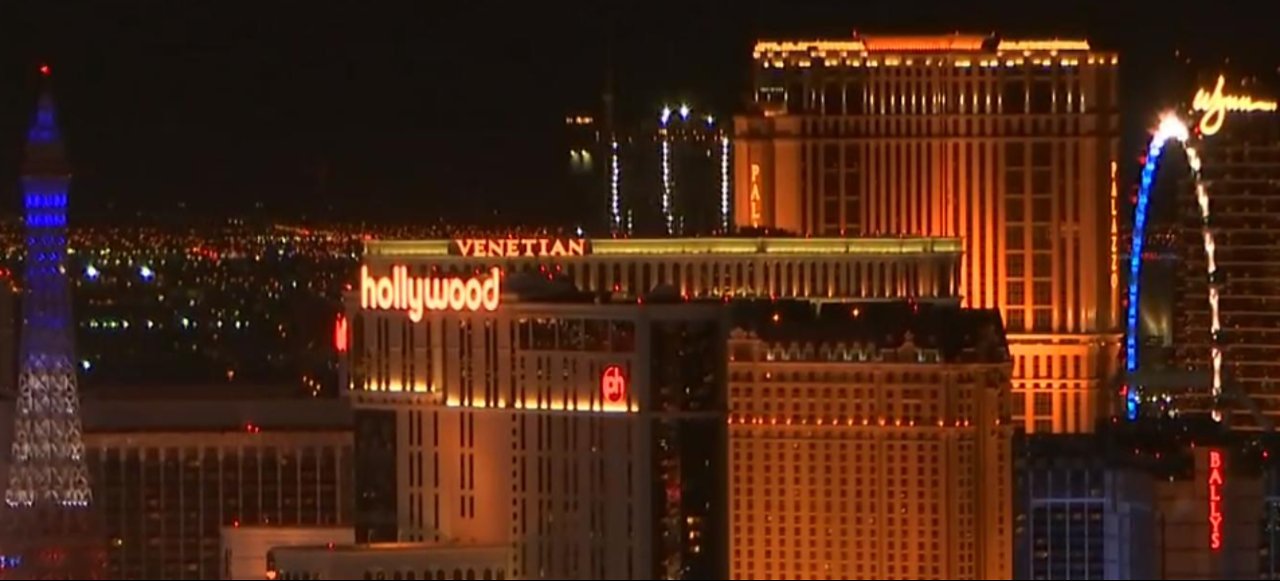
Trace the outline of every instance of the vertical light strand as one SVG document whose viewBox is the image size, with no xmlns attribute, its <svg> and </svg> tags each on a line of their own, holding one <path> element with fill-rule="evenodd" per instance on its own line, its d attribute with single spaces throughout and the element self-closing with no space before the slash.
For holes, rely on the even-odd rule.
<svg viewBox="0 0 1280 581">
<path fill-rule="evenodd" d="M 721 222 L 720 226 L 723 233 L 729 231 L 730 215 L 729 159 L 730 151 L 730 141 L 728 135 L 722 135 L 721 140 L 720 179 L 720 200 Z"/>
<path fill-rule="evenodd" d="M 661 152 L 662 192 L 661 203 L 663 216 L 665 221 L 667 234 L 669 235 L 673 234 L 674 222 L 672 208 L 672 189 L 670 165 L 670 141 L 665 128 L 660 131 L 661 137 Z"/>
<path fill-rule="evenodd" d="M 1211 318 L 1210 325 L 1210 340 L 1212 371 L 1211 394 L 1213 398 L 1211 414 L 1215 422 L 1219 422 L 1223 419 L 1218 403 L 1222 393 L 1222 377 L 1223 355 L 1220 342 L 1220 332 L 1221 328 L 1219 307 L 1220 285 L 1217 274 L 1216 257 L 1216 244 L 1210 224 L 1210 203 L 1207 187 L 1202 179 L 1200 158 L 1195 147 L 1187 147 L 1186 152 L 1193 178 L 1197 201 L 1201 216 L 1201 229 L 1205 254 L 1208 297 Z"/>
<path fill-rule="evenodd" d="M 611 224 L 613 232 L 616 235 L 622 231 L 622 218 L 620 204 L 620 167 L 619 144 L 615 137 L 611 142 L 610 179 L 610 202 Z"/>
<path fill-rule="evenodd" d="M 1119 281 L 1118 248 L 1119 233 L 1118 228 L 1118 207 L 1117 162 L 1113 160 L 1110 164 L 1110 185 L 1109 192 L 1110 214 L 1110 279 L 1111 325 L 1118 317 L 1118 285 Z"/>
</svg>

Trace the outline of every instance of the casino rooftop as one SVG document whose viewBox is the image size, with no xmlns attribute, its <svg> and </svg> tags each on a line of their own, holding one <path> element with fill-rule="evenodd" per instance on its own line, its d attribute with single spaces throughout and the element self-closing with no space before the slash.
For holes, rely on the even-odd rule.
<svg viewBox="0 0 1280 581">
<path fill-rule="evenodd" d="M 840 302 L 818 303 L 791 300 L 783 301 L 752 300 L 733 302 L 732 325 L 739 331 L 771 343 L 841 343 L 883 350 L 901 349 L 909 335 L 912 344 L 923 351 L 935 351 L 943 362 L 976 362 L 989 363 L 1010 361 L 1008 347 L 999 312 L 988 309 L 968 309 L 946 304 L 905 301 Z"/>
<path fill-rule="evenodd" d="M 959 254 L 962 250 L 961 241 L 956 238 L 901 237 L 883 238 L 801 238 L 779 237 L 716 237 L 712 238 L 595 239 L 589 241 L 591 255 L 600 256 L 677 255 L 808 254 L 842 254 L 865 255 L 905 254 Z M 447 239 L 430 240 L 374 240 L 366 243 L 366 255 L 372 257 L 424 256 L 449 256 L 453 250 L 454 241 Z"/>
<path fill-rule="evenodd" d="M 860 238 L 738 237 L 635 239 L 598 239 L 500 236 L 367 242 L 364 262 L 371 277 L 378 277 L 400 265 L 419 276 L 440 272 L 452 274 L 478 273 L 498 266 L 509 276 L 523 272 L 563 278 L 582 291 L 643 298 L 666 286 L 684 298 L 805 298 L 818 300 L 877 299 L 955 300 L 957 296 L 963 242 L 955 238 L 904 237 Z"/>
</svg>

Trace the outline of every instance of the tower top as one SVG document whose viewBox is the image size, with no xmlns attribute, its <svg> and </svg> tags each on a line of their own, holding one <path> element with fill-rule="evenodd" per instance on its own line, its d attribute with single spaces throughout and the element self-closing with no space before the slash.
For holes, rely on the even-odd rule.
<svg viewBox="0 0 1280 581">
<path fill-rule="evenodd" d="M 30 177 L 39 176 L 66 176 L 71 173 L 66 158 L 61 134 L 57 125 L 56 110 L 52 93 L 52 72 L 49 64 L 41 64 L 38 69 L 41 75 L 41 88 L 34 117 L 29 129 L 22 171 L 22 175 Z"/>
</svg>

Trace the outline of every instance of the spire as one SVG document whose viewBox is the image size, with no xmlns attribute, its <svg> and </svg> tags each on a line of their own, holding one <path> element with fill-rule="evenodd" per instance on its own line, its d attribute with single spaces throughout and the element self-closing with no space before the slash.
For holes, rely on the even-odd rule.
<svg viewBox="0 0 1280 581">
<path fill-rule="evenodd" d="M 71 173 L 65 155 L 61 134 L 57 126 L 56 111 L 52 93 L 52 71 L 48 64 L 43 64 L 39 66 L 41 89 L 34 118 L 29 129 L 22 172 L 26 176 L 50 176 L 54 175 L 65 176 Z"/>
</svg>

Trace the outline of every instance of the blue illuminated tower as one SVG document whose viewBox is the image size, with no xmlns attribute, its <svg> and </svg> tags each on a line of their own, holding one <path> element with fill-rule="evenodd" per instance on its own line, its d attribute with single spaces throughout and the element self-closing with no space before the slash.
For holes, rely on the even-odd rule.
<svg viewBox="0 0 1280 581">
<path fill-rule="evenodd" d="M 22 178 L 26 231 L 26 251 L 22 298 L 22 326 L 19 342 L 19 391 L 14 413 L 14 436 L 0 553 L 0 575 L 10 578 L 49 579 L 100 578 L 104 554 L 90 510 L 91 494 L 85 461 L 74 358 L 74 345 L 69 286 L 65 274 L 67 206 L 70 175 L 55 117 L 55 109 L 49 89 L 49 67 L 40 67 L 44 85 L 34 121 L 29 131 Z"/>
</svg>

